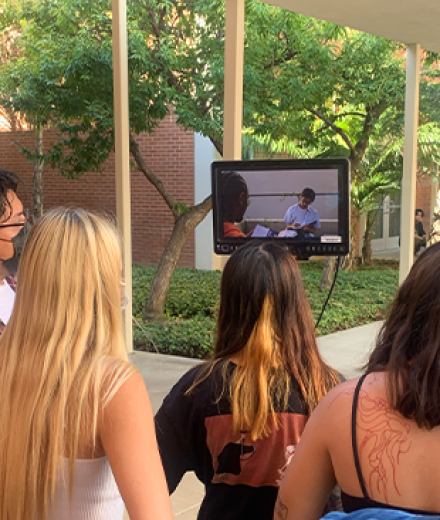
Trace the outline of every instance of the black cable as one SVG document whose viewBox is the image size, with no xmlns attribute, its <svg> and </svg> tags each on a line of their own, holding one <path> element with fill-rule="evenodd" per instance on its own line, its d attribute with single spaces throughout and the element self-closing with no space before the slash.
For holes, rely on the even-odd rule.
<svg viewBox="0 0 440 520">
<path fill-rule="evenodd" d="M 341 262 L 341 257 L 338 257 L 338 258 L 334 274 L 334 278 L 327 297 L 325 301 L 318 319 L 315 325 L 315 331 L 318 327 L 320 322 L 323 315 L 325 309 L 329 300 L 335 285 L 339 269 Z"/>
</svg>

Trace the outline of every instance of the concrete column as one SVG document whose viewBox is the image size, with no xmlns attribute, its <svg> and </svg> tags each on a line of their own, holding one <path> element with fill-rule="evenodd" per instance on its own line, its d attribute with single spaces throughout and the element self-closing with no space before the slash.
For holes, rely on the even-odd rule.
<svg viewBox="0 0 440 520">
<path fill-rule="evenodd" d="M 224 91 L 224 124 L 223 147 L 223 158 L 226 160 L 241 160 L 241 138 L 243 106 L 243 67 L 244 45 L 244 0 L 226 0 L 225 66 Z"/>
<path fill-rule="evenodd" d="M 131 243 L 131 204 L 130 181 L 129 122 L 128 91 L 128 71 L 127 48 L 126 19 L 126 0 L 112 0 L 113 59 L 114 105 L 115 137 L 115 162 L 116 184 L 116 205 L 117 223 L 122 235 L 123 243 L 123 273 L 126 283 L 126 293 L 130 300 L 129 304 L 123 314 L 126 346 L 130 353 L 133 348 L 132 321 L 132 266 Z"/>
<path fill-rule="evenodd" d="M 420 44 L 409 44 L 406 50 L 406 85 L 405 108 L 404 150 L 403 165 L 401 229 L 400 258 L 399 283 L 403 282 L 409 272 L 414 260 L 414 236 L 415 230 L 414 226 L 417 156 L 417 137 L 419 113 L 419 84 L 420 62 Z"/>
</svg>

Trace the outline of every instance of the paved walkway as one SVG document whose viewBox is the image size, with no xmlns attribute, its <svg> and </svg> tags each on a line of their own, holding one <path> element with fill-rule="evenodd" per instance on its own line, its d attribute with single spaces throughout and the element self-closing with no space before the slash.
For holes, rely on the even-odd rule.
<svg viewBox="0 0 440 520">
<path fill-rule="evenodd" d="M 335 333 L 318 339 L 319 348 L 326 361 L 348 378 L 354 377 L 360 373 L 362 365 L 365 363 L 381 324 L 379 322 Z M 153 411 L 157 411 L 163 399 L 177 380 L 188 370 L 199 361 L 185 358 L 150 353 L 136 352 L 131 355 L 131 360 L 138 368 L 144 377 L 151 399 Z M 192 473 L 186 475 L 171 498 L 175 520 L 196 520 L 199 506 L 204 494 L 203 487 Z"/>
</svg>

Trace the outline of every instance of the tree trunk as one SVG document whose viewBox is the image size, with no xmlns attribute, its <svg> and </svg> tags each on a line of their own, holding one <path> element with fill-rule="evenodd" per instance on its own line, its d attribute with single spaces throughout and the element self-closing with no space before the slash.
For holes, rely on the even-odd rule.
<svg viewBox="0 0 440 520">
<path fill-rule="evenodd" d="M 34 164 L 33 179 L 32 211 L 34 221 L 43 215 L 43 171 L 44 167 L 43 150 L 43 130 L 39 128 L 35 130 L 35 146 L 37 158 Z"/>
<path fill-rule="evenodd" d="M 356 244 L 356 238 L 358 234 L 359 226 L 359 217 L 360 219 L 359 213 L 357 209 L 352 207 L 352 211 L 350 241 L 350 250 L 349 254 L 345 258 L 343 270 L 354 270 L 356 266 L 356 256 L 355 252 Z"/>
<path fill-rule="evenodd" d="M 207 197 L 203 202 L 190 208 L 188 212 L 184 213 L 177 218 L 169 241 L 166 246 L 161 258 L 151 287 L 147 304 L 144 313 L 144 319 L 151 320 L 161 317 L 164 313 L 166 296 L 168 291 L 172 276 L 184 246 L 189 235 L 205 217 L 212 207 L 211 197 Z"/>
<path fill-rule="evenodd" d="M 161 317 L 164 313 L 165 302 L 172 276 L 187 239 L 190 234 L 205 217 L 212 208 L 212 199 L 210 195 L 200 203 L 191 207 L 185 211 L 178 208 L 182 206 L 168 191 L 163 183 L 148 166 L 142 156 L 135 138 L 130 134 L 129 138 L 130 146 L 130 151 L 138 168 L 155 188 L 161 196 L 174 217 L 174 226 L 169 240 L 161 257 L 150 291 L 143 319 L 150 320 Z"/>
<path fill-rule="evenodd" d="M 333 256 L 326 256 L 325 262 L 320 284 L 319 289 L 320 290 L 330 287 L 332 283 L 332 279 L 336 264 L 337 257 Z"/>
<path fill-rule="evenodd" d="M 365 231 L 364 236 L 362 251 L 362 261 L 363 265 L 371 266 L 372 264 L 372 256 L 371 233 L 371 226 L 367 226 Z"/>
</svg>

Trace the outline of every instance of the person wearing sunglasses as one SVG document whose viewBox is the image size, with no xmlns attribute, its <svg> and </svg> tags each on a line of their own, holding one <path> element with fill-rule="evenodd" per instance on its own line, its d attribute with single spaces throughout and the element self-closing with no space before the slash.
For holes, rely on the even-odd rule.
<svg viewBox="0 0 440 520">
<path fill-rule="evenodd" d="M 14 173 L 6 169 L 0 168 L 0 334 L 1 334 L 10 317 L 14 303 L 16 282 L 15 276 L 18 265 L 18 261 L 19 251 L 24 242 L 26 232 L 25 227 L 27 220 L 27 212 L 23 209 L 23 205 L 16 192 L 19 182 L 18 176 Z"/>
</svg>

